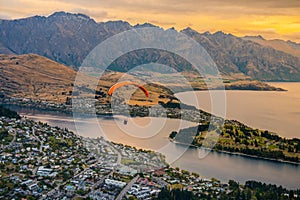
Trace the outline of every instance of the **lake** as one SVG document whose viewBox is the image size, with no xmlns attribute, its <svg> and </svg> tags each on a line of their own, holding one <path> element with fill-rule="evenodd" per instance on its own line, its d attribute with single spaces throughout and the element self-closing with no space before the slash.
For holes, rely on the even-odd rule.
<svg viewBox="0 0 300 200">
<path fill-rule="evenodd" d="M 300 138 L 300 83 L 289 83 L 269 83 L 270 85 L 288 90 L 283 92 L 271 91 L 226 91 L 226 113 L 227 119 L 234 119 L 244 123 L 252 127 L 277 133 L 281 136 L 289 138 Z M 200 109 L 210 112 L 211 110 L 211 106 L 210 95 L 217 95 L 221 91 L 202 91 L 200 92 L 195 92 L 198 98 L 198 105 Z M 187 104 L 192 104 L 192 98 L 186 98 L 190 92 L 186 92 L 175 95 Z M 219 113 L 213 113 L 217 115 Z"/>
<path fill-rule="evenodd" d="M 228 182 L 228 180 L 232 179 L 243 183 L 247 180 L 254 180 L 281 185 L 285 187 L 294 189 L 300 187 L 300 166 L 296 165 L 252 158 L 216 152 L 210 152 L 204 159 L 199 159 L 198 155 L 202 151 L 197 149 L 188 149 L 180 145 L 173 144 L 168 140 L 168 136 L 171 131 L 176 130 L 181 127 L 187 127 L 195 125 L 194 123 L 182 121 L 175 119 L 147 118 L 136 118 L 128 121 L 128 129 L 122 127 L 123 118 L 117 115 L 114 119 L 109 117 L 100 117 L 96 120 L 89 118 L 82 118 L 77 120 L 76 127 L 72 115 L 55 112 L 23 108 L 16 106 L 8 106 L 12 109 L 17 111 L 22 115 L 34 120 L 43 122 L 53 126 L 58 126 L 72 130 L 76 133 L 86 137 L 97 137 L 102 136 L 109 140 L 120 143 L 161 152 L 166 155 L 166 159 L 172 166 L 198 173 L 203 177 L 210 178 L 214 177 L 224 182 Z M 156 123 L 165 120 L 163 127 L 153 132 L 157 133 L 146 137 L 147 133 L 135 128 L 129 133 L 127 132 L 130 127 L 134 123 L 141 127 L 146 126 L 148 131 L 150 129 L 146 125 L 152 122 Z M 140 137 L 136 137 L 136 135 L 145 134 Z M 99 122 L 101 125 L 101 130 L 99 130 Z M 183 152 L 183 155 L 178 158 Z"/>
</svg>

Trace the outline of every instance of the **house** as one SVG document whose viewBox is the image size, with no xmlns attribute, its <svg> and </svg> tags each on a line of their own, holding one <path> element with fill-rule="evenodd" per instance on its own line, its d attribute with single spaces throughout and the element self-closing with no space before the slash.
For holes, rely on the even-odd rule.
<svg viewBox="0 0 300 200">
<path fill-rule="evenodd" d="M 40 176 L 49 176 L 51 174 L 52 170 L 53 169 L 47 168 L 43 167 L 45 166 L 40 166 L 37 171 L 37 175 Z"/>
<path fill-rule="evenodd" d="M 134 176 L 136 174 L 137 174 L 138 171 L 132 168 L 126 166 L 122 166 L 118 171 L 118 173 L 123 174 L 121 175 Z"/>
<path fill-rule="evenodd" d="M 68 185 L 65 187 L 66 193 L 67 191 L 67 196 L 70 197 L 72 197 L 74 195 L 75 187 L 72 185 Z"/>
<path fill-rule="evenodd" d="M 35 190 L 37 190 L 39 188 L 37 184 L 36 183 L 32 183 L 34 184 L 28 185 L 28 189 L 32 191 Z"/>
<path fill-rule="evenodd" d="M 21 185 L 27 185 L 27 186 L 32 184 L 33 182 L 34 181 L 30 179 L 28 180 L 27 180 L 21 183 Z"/>
<path fill-rule="evenodd" d="M 121 188 L 122 188 L 127 184 L 124 182 L 115 180 L 109 179 L 105 179 L 105 184 L 110 185 Z"/>
</svg>

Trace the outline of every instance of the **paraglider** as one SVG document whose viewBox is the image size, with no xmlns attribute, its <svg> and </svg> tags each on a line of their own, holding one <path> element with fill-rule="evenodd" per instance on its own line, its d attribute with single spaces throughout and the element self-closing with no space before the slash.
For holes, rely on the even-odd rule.
<svg viewBox="0 0 300 200">
<path fill-rule="evenodd" d="M 136 83 L 128 81 L 123 81 L 125 82 L 120 82 L 115 84 L 112 86 L 111 87 L 108 92 L 108 95 L 111 96 L 112 96 L 112 95 L 116 89 L 117 89 L 126 85 L 133 85 L 137 87 L 143 91 L 146 97 L 149 97 L 149 93 L 147 89 L 144 87 Z M 126 118 L 123 123 L 125 124 L 123 125 L 127 125 L 128 124 L 128 120 Z"/>
<path fill-rule="evenodd" d="M 115 84 L 112 86 L 111 87 L 108 92 L 108 96 L 109 95 L 111 96 L 115 90 L 123 86 L 128 85 L 133 85 L 137 87 L 143 91 L 146 97 L 149 97 L 149 93 L 147 89 L 144 87 L 140 85 L 139 85 L 136 83 L 128 81 L 123 81 L 125 82 L 120 82 Z"/>
</svg>

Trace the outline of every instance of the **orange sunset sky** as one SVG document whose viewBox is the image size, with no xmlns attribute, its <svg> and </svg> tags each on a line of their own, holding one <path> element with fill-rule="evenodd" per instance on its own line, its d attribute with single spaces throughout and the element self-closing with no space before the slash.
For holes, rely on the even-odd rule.
<svg viewBox="0 0 300 200">
<path fill-rule="evenodd" d="M 75 13 L 82 13 L 87 15 L 99 22 L 111 20 L 123 20 L 133 24 L 148 22 L 167 28 L 174 27 L 178 30 L 188 27 L 190 27 L 200 32 L 210 31 L 211 32 L 221 31 L 239 36 L 250 35 L 261 35 L 268 39 L 277 39 L 291 40 L 300 43 L 300 0 L 150 0 L 68 0 L 0 0 L 0 19 L 14 19 L 27 17 L 37 15 L 42 15 L 47 16 L 56 11 L 63 11 Z"/>
</svg>

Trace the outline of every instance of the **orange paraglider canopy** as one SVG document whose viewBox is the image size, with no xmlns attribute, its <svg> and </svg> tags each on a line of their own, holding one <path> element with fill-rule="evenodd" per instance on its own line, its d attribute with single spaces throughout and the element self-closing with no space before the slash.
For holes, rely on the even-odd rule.
<svg viewBox="0 0 300 200">
<path fill-rule="evenodd" d="M 137 87 L 143 91 L 147 98 L 148 96 L 149 98 L 149 93 L 145 87 L 141 86 L 136 83 L 128 81 L 123 81 L 125 82 L 120 82 L 115 84 L 112 86 L 111 87 L 108 92 L 108 96 L 109 95 L 111 96 L 115 90 L 123 86 L 128 85 L 133 85 Z"/>
</svg>

